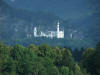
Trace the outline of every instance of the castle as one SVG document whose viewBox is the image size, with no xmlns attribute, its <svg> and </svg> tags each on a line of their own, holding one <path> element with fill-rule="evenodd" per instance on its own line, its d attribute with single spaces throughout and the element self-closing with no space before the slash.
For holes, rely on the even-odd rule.
<svg viewBox="0 0 100 75">
<path fill-rule="evenodd" d="M 64 30 L 60 30 L 60 24 L 58 20 L 57 26 L 57 30 L 55 31 L 49 31 L 45 32 L 41 31 L 38 32 L 38 31 L 37 27 L 34 27 L 34 37 L 41 37 L 54 38 L 54 37 L 59 38 L 64 38 Z"/>
</svg>

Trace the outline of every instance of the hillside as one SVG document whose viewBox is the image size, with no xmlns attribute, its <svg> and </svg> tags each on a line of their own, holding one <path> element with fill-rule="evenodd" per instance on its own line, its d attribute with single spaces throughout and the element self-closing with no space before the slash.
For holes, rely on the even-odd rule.
<svg viewBox="0 0 100 75">
<path fill-rule="evenodd" d="M 64 20 L 52 13 L 44 11 L 34 11 L 23 9 L 17 9 L 11 6 L 2 0 L 0 0 L 0 40 L 2 40 L 7 44 L 8 44 L 12 45 L 17 43 L 22 44 L 26 46 L 31 43 L 35 43 L 35 44 L 39 45 L 43 43 L 47 43 L 51 45 L 52 45 L 66 46 L 74 48 L 77 47 L 84 47 L 93 46 L 91 45 L 95 46 L 95 43 L 99 41 L 100 36 L 99 32 L 100 34 L 100 22 L 98 21 L 100 16 L 99 13 L 94 14 L 94 15 L 87 18 L 81 19 L 77 21 L 74 21 L 70 19 Z M 54 28 L 56 27 L 56 25 L 58 18 L 60 21 L 62 27 L 63 25 L 65 32 L 65 39 L 59 39 L 53 38 L 55 39 L 41 38 L 34 38 L 33 34 L 33 30 L 34 26 L 41 26 L 43 29 Z M 27 35 L 30 34 L 33 36 L 30 38 L 28 38 Z M 71 34 L 73 34 L 73 38 L 70 37 Z M 53 41 L 53 44 L 52 43 Z"/>
</svg>

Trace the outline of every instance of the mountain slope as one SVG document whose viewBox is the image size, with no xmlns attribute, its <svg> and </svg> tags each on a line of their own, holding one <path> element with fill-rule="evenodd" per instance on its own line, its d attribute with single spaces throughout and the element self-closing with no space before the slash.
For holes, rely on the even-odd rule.
<svg viewBox="0 0 100 75">
<path fill-rule="evenodd" d="M 64 20 L 60 18 L 54 14 L 50 13 L 51 12 L 35 11 L 35 12 L 23 9 L 16 9 L 10 6 L 2 0 L 0 0 L 0 40 L 3 40 L 5 43 L 10 44 L 21 43 L 19 44 L 27 45 L 31 43 L 35 43 L 35 44 L 39 45 L 43 43 L 47 43 L 51 45 L 67 46 L 75 48 L 75 47 L 90 46 L 95 45 L 96 42 L 100 41 L 99 39 L 100 37 L 100 33 L 99 35 L 100 29 L 99 21 L 97 23 L 97 20 L 99 20 L 99 13 L 96 15 L 96 14 L 87 18 L 81 19 L 77 21 L 75 20 L 74 22 L 72 19 Z M 33 30 L 34 26 L 40 26 L 44 29 L 45 29 L 55 28 L 58 19 L 60 20 L 61 26 L 64 26 L 65 32 L 65 39 L 55 39 L 57 38 L 52 39 L 44 38 L 34 38 L 33 34 Z M 26 36 L 31 34 L 32 36 L 33 37 L 29 38 Z M 70 37 L 71 33 L 73 36 L 73 38 Z M 96 16 L 98 15 L 98 17 Z"/>
</svg>

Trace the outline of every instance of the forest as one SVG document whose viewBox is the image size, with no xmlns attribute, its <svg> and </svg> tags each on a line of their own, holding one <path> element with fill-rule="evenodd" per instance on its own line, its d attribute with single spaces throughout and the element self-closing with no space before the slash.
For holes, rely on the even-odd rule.
<svg viewBox="0 0 100 75">
<path fill-rule="evenodd" d="M 4 44 L 1 42 L 0 43 L 0 75 L 100 75 L 100 45 L 100 41 L 96 46 L 96 48 L 81 48 L 81 50 L 75 49 L 76 50 L 72 50 L 69 48 L 64 47 L 64 48 L 57 46 L 50 46 L 46 44 L 41 44 L 43 45 L 38 46 L 34 44 L 30 44 L 30 45 L 26 47 L 21 45 L 17 44 L 13 46 L 9 46 Z"/>
</svg>

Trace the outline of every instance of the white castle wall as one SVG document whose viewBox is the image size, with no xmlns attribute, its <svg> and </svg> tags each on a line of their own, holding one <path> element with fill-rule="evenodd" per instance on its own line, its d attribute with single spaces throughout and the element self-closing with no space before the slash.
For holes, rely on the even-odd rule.
<svg viewBox="0 0 100 75">
<path fill-rule="evenodd" d="M 39 35 L 38 36 L 37 27 L 34 27 L 34 37 L 41 37 L 54 38 L 54 37 L 59 38 L 64 38 L 64 30 L 60 31 L 60 24 L 58 20 L 57 27 L 57 31 L 52 31 L 42 32 L 41 30 Z"/>
</svg>

